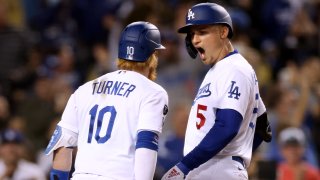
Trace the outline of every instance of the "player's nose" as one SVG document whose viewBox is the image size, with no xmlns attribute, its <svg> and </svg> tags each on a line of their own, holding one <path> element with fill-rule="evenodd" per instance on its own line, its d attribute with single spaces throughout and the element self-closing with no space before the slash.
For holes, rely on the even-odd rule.
<svg viewBox="0 0 320 180">
<path fill-rule="evenodd" d="M 195 34 L 193 34 L 192 37 L 192 44 L 195 46 L 200 43 L 200 40 L 199 35 Z"/>
</svg>

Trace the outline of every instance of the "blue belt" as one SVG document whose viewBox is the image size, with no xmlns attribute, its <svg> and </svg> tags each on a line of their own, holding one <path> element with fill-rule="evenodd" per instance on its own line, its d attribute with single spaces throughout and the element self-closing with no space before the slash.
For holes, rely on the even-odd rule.
<svg viewBox="0 0 320 180">
<path fill-rule="evenodd" d="M 232 156 L 232 160 L 236 161 L 242 164 L 243 166 L 244 168 L 245 166 L 243 159 L 239 156 Z"/>
</svg>

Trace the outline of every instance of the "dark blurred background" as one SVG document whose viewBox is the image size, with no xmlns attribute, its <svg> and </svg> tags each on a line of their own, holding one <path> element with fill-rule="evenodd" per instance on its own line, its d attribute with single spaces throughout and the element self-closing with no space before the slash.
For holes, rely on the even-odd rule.
<svg viewBox="0 0 320 180">
<path fill-rule="evenodd" d="M 261 95 L 267 107 L 275 139 L 269 144 L 263 144 L 254 155 L 249 171 L 250 179 L 275 179 L 279 177 L 280 165 L 289 161 L 285 153 L 297 156 L 294 145 L 284 152 L 284 146 L 278 142 L 278 134 L 288 127 L 294 127 L 303 131 L 306 139 L 302 146 L 300 161 L 309 165 L 301 169 L 319 170 L 320 139 L 320 0 L 227 0 L 223 1 L 159 0 L 0 0 L 0 130 L 12 129 L 23 136 L 23 141 L 12 141 L 11 144 L 19 145 L 20 150 L 14 161 L 27 161 L 40 173 L 48 174 L 52 157 L 44 156 L 43 152 L 70 96 L 81 84 L 116 69 L 116 63 L 119 34 L 126 25 L 134 21 L 148 21 L 159 27 L 162 35 L 162 42 L 168 49 L 160 53 L 157 83 L 163 86 L 169 93 L 170 109 L 163 133 L 160 138 L 159 156 L 155 179 L 159 179 L 163 173 L 179 161 L 182 156 L 185 128 L 191 104 L 202 78 L 208 69 L 198 60 L 191 60 L 184 47 L 184 36 L 176 33 L 177 29 L 185 24 L 185 13 L 195 4 L 201 2 L 214 2 L 223 5 L 229 12 L 232 17 L 235 35 L 232 42 L 235 47 L 251 64 L 256 71 L 259 82 Z M 1 150 L 10 141 L 0 141 L 0 177 L 6 172 L 6 151 Z"/>
</svg>

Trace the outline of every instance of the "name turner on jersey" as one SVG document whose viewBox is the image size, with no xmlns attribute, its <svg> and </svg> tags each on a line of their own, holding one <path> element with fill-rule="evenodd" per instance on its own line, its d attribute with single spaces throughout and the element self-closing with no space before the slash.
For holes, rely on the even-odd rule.
<svg viewBox="0 0 320 180">
<path fill-rule="evenodd" d="M 93 88 L 92 95 L 97 94 L 103 94 L 116 95 L 126 97 L 128 97 L 130 94 L 136 87 L 135 85 L 125 82 L 117 81 L 102 81 L 98 82 L 93 82 Z"/>
</svg>

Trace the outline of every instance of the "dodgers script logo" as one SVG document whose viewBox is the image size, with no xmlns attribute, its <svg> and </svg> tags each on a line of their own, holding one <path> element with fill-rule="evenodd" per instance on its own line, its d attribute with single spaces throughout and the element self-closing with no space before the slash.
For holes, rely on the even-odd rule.
<svg viewBox="0 0 320 180">
<path fill-rule="evenodd" d="M 193 19 L 194 19 L 194 14 L 191 9 L 189 9 L 188 13 L 187 17 L 188 15 L 188 20 Z"/>
<path fill-rule="evenodd" d="M 200 88 L 194 101 L 194 102 L 199 99 L 205 97 L 207 97 L 211 95 L 210 86 L 211 83 L 209 83 Z"/>
</svg>

